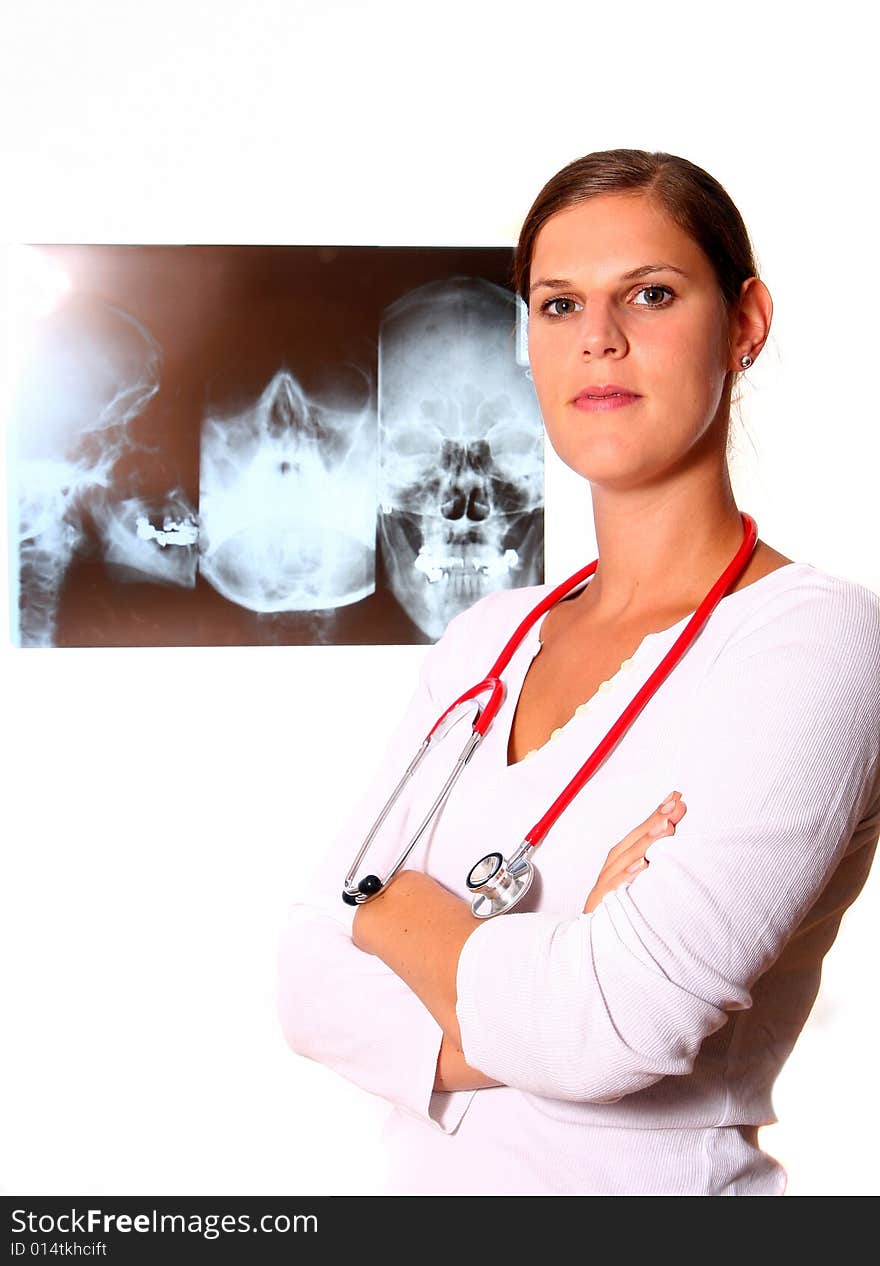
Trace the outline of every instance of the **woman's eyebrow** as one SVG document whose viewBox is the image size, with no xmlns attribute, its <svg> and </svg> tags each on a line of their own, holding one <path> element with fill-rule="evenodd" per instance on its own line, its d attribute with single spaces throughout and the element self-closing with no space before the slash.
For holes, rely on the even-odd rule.
<svg viewBox="0 0 880 1266">
<path fill-rule="evenodd" d="M 642 265 L 621 275 L 619 280 L 623 281 L 637 278 L 658 271 L 671 271 L 687 278 L 688 274 L 681 269 L 672 264 L 660 262 L 658 263 Z M 574 286 L 574 282 L 569 279 L 559 278 L 543 278 L 531 285 L 529 292 L 530 294 L 540 287 L 557 288 L 562 288 Z"/>
</svg>

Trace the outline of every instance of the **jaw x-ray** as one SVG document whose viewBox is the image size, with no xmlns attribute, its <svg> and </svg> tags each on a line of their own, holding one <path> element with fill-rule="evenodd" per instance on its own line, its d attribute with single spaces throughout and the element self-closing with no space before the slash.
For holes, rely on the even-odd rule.
<svg viewBox="0 0 880 1266">
<path fill-rule="evenodd" d="M 300 644 L 434 642 L 454 616 L 492 590 L 536 584 L 543 580 L 543 427 L 524 349 L 523 306 L 507 286 L 512 252 L 503 248 L 65 247 L 30 248 L 68 271 L 66 295 L 31 324 L 12 399 L 9 489 L 19 528 L 11 540 L 13 632 L 21 647 L 96 645 Z"/>
</svg>

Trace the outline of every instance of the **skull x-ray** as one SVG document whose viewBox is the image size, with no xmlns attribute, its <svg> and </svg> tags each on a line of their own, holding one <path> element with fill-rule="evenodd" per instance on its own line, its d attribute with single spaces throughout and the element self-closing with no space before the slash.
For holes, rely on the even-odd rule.
<svg viewBox="0 0 880 1266">
<path fill-rule="evenodd" d="M 533 384 L 516 356 L 516 303 L 514 293 L 479 277 L 455 277 L 424 285 L 400 297 L 384 313 L 379 340 L 379 430 L 380 436 L 379 537 L 392 591 L 412 620 L 434 640 L 441 635 L 450 619 L 492 590 L 539 583 L 543 564 L 543 427 Z"/>
<path fill-rule="evenodd" d="M 20 599 L 13 623 L 22 646 L 53 646 L 55 639 L 57 606 L 65 575 L 75 553 L 86 546 L 89 515 L 106 537 L 107 555 L 115 560 L 114 507 L 106 501 L 121 457 L 134 447 L 129 427 L 158 389 L 162 352 L 148 330 L 125 311 L 97 300 L 72 298 L 42 321 L 16 385 L 11 445 L 18 486 L 18 532 L 13 567 L 19 578 Z M 132 534 L 125 545 L 134 565 L 150 570 L 149 556 L 155 548 L 142 538 Z M 117 510 L 120 520 L 128 513 L 123 503 Z"/>
<path fill-rule="evenodd" d="M 20 529 L 11 541 L 13 636 L 21 646 L 390 643 L 435 641 L 453 616 L 491 590 L 540 583 L 543 573 L 543 426 L 521 344 L 507 248 L 173 247 L 30 247 L 68 274 L 65 294 L 26 331 L 27 351 L 12 395 L 10 493 Z"/>
<path fill-rule="evenodd" d="M 371 399 L 333 407 L 309 398 L 289 371 L 280 369 L 253 406 L 231 417 L 207 417 L 202 427 L 200 477 L 200 570 L 205 579 L 229 600 L 257 613 L 324 610 L 360 601 L 375 590 L 375 486 L 369 475 L 376 463 L 375 417 Z"/>
</svg>

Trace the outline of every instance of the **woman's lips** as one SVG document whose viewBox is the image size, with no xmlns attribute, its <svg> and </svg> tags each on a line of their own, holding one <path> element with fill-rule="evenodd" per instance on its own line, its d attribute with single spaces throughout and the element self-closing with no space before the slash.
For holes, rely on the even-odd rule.
<svg viewBox="0 0 880 1266">
<path fill-rule="evenodd" d="M 575 399 L 574 406 L 580 410 L 589 411 L 606 411 L 626 406 L 641 398 L 635 394 L 628 394 L 613 395 L 602 397 L 592 397 L 581 395 Z"/>
</svg>

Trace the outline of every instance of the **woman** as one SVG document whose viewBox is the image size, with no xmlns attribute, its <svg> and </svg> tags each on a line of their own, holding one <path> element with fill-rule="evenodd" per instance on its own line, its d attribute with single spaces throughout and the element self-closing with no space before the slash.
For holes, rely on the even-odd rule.
<svg viewBox="0 0 880 1266">
<path fill-rule="evenodd" d="M 731 392 L 736 376 L 756 360 L 768 336 L 773 309 L 737 209 L 713 177 L 682 158 L 633 149 L 587 154 L 552 177 L 526 216 L 516 252 L 515 285 L 529 309 L 529 358 L 541 410 L 553 449 L 589 483 L 600 560 L 593 577 L 542 616 L 505 670 L 506 700 L 431 830 L 383 892 L 353 909 L 340 902 L 341 881 L 376 813 L 437 716 L 492 664 L 509 635 L 552 585 L 494 592 L 454 619 L 424 660 L 420 683 L 374 783 L 315 878 L 314 901 L 293 906 L 281 950 L 279 1006 L 289 1045 L 394 1104 L 383 1132 L 390 1160 L 385 1191 L 400 1194 L 783 1194 L 785 1170 L 756 1143 L 758 1126 L 774 1120 L 771 1087 L 813 1005 L 823 956 L 868 873 L 880 824 L 880 598 L 862 586 L 788 558 L 762 541 L 674 669 L 537 849 L 538 879 L 514 911 L 481 921 L 473 917 L 464 876 L 494 846 L 507 855 L 571 778 L 665 656 L 744 541 L 744 521 L 733 499 L 727 464 Z M 368 862 L 381 875 L 430 800 L 430 789 L 417 789 Z M 616 404 L 582 399 L 616 392 Z"/>
</svg>

